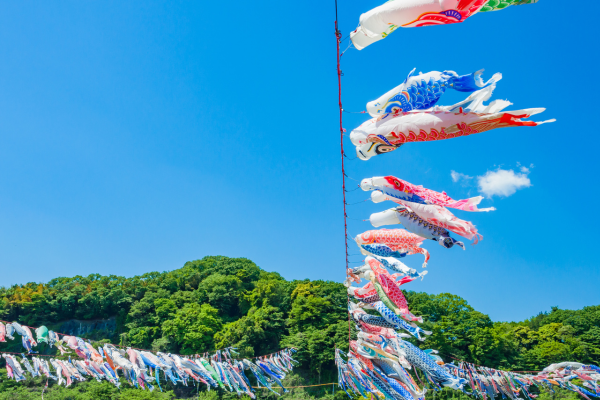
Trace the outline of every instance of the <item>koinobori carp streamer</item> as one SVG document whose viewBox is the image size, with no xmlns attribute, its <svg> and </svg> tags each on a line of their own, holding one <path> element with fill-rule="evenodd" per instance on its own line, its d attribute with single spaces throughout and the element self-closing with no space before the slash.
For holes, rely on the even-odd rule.
<svg viewBox="0 0 600 400">
<path fill-rule="evenodd" d="M 419 27 L 448 24 L 460 23 L 479 12 L 500 10 L 511 5 L 530 4 L 539 0 L 391 0 L 361 15 L 359 21 L 359 25 L 350 35 L 353 44 L 359 50 L 363 49 L 373 43 L 383 39 L 398 28 Z"/>
</svg>

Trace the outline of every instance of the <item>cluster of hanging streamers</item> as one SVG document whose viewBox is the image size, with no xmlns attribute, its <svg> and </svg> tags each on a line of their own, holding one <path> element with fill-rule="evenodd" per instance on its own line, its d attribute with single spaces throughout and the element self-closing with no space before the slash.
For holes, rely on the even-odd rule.
<svg viewBox="0 0 600 400">
<path fill-rule="evenodd" d="M 78 337 L 61 334 L 49 330 L 44 326 L 35 329 L 35 338 L 30 327 L 14 322 L 5 324 L 0 321 L 0 341 L 13 340 L 19 335 L 27 354 L 3 353 L 8 377 L 17 381 L 23 381 L 30 377 L 44 376 L 68 387 L 75 382 L 90 379 L 105 380 L 120 388 L 122 376 L 131 386 L 152 391 L 157 386 L 162 391 L 161 380 L 186 386 L 190 383 L 204 383 L 208 389 L 219 388 L 256 398 L 249 376 L 254 376 L 258 388 L 264 387 L 278 394 L 272 389 L 279 387 L 288 392 L 281 384 L 287 373 L 291 372 L 296 362 L 292 357 L 295 349 L 287 349 L 251 360 L 235 358 L 238 354 L 232 347 L 200 355 L 188 356 L 144 350 L 106 344 L 96 347 L 90 342 Z M 68 360 L 57 359 L 53 356 L 39 355 L 33 350 L 40 343 L 47 343 L 51 348 L 56 347 L 62 355 L 68 355 Z M 82 359 L 72 359 L 70 355 L 75 355 Z"/>
<path fill-rule="evenodd" d="M 551 365 L 538 373 L 506 371 L 479 366 L 465 362 L 445 363 L 435 350 L 421 350 L 410 343 L 401 339 L 404 334 L 398 334 L 389 329 L 380 328 L 376 333 L 360 332 L 358 341 L 351 344 L 351 351 L 346 355 L 338 349 L 336 353 L 336 361 L 339 377 L 339 384 L 346 393 L 387 400 L 424 400 L 427 390 L 436 390 L 447 387 L 484 400 L 488 398 L 529 399 L 537 397 L 531 389 L 535 388 L 538 393 L 545 390 L 554 393 L 554 387 L 576 392 L 586 399 L 600 396 L 600 367 L 573 362 L 564 362 Z M 582 381 L 581 385 L 572 383 L 573 378 Z M 417 377 L 419 384 L 414 380 L 413 375 Z"/>
<path fill-rule="evenodd" d="M 432 349 L 422 350 L 406 339 L 425 341 L 430 332 L 424 330 L 416 324 L 423 322 L 423 318 L 412 313 L 401 289 L 403 285 L 424 277 L 427 271 L 419 273 L 396 258 L 373 255 L 366 257 L 364 265 L 349 270 L 346 283 L 350 299 L 349 312 L 358 333 L 356 339 L 350 341 L 348 354 L 336 349 L 336 361 L 339 385 L 349 396 L 356 395 L 384 400 L 424 400 L 426 391 L 448 387 L 482 399 L 499 397 L 512 399 L 521 398 L 529 400 L 542 390 L 553 390 L 554 386 L 576 392 L 588 400 L 592 397 L 600 397 L 600 367 L 571 362 L 554 364 L 535 374 L 530 371 L 504 371 L 475 365 L 462 361 L 447 363 Z M 384 232 L 390 238 L 389 246 L 399 246 L 405 251 L 410 250 L 400 240 L 393 240 L 402 230 Z M 375 240 L 378 231 L 371 231 L 357 237 L 357 242 Z M 571 383 L 576 378 L 581 384 Z M 363 286 L 350 286 L 353 282 Z M 533 393 L 531 387 L 537 388 Z"/>
<path fill-rule="evenodd" d="M 447 209 L 471 212 L 494 212 L 494 207 L 478 208 L 484 197 L 479 196 L 466 199 L 455 199 L 446 194 L 411 183 L 392 175 L 367 178 L 360 181 L 360 189 L 371 192 L 370 200 L 377 204 L 386 201 L 394 203 L 392 207 L 370 215 L 368 222 L 377 229 L 367 231 L 352 238 L 365 258 L 361 265 L 350 268 L 346 244 L 346 282 L 350 323 L 356 327 L 356 335 L 350 334 L 348 354 L 336 348 L 336 363 L 339 375 L 338 385 L 350 396 L 361 395 L 366 398 L 389 400 L 424 400 L 426 391 L 448 387 L 482 399 L 500 397 L 531 399 L 543 389 L 552 390 L 557 387 L 574 391 L 587 399 L 600 396 L 600 367 L 571 362 L 554 364 L 541 371 L 504 371 L 475 365 L 458 360 L 446 364 L 435 349 L 423 350 L 410 342 L 424 342 L 431 333 L 419 327 L 424 318 L 413 313 L 402 291 L 403 285 L 423 279 L 427 273 L 409 267 L 400 260 L 419 253 L 424 256 L 423 269 L 431 259 L 424 245 L 433 241 L 448 249 L 456 246 L 465 249 L 464 240 L 477 244 L 483 237 L 473 223 L 459 218 Z M 489 101 L 502 75 L 498 72 L 485 82 L 482 69 L 465 75 L 449 70 L 415 74 L 414 68 L 402 83 L 366 105 L 366 111 L 359 112 L 372 117 L 350 132 L 349 137 L 360 160 L 368 160 L 374 156 L 394 151 L 406 143 L 439 140 L 461 137 L 501 128 L 540 125 L 554 120 L 535 122 L 527 119 L 545 110 L 541 108 L 506 111 L 511 104 L 508 100 Z M 476 13 L 499 10 L 509 6 L 534 3 L 538 0 L 392 0 L 360 16 L 360 26 L 349 35 L 354 47 L 359 50 L 384 38 L 398 27 L 415 27 L 462 22 Z M 342 41 L 338 27 L 336 2 L 336 34 L 338 53 L 338 75 L 345 227 L 347 221 L 344 158 L 344 129 L 342 123 L 341 74 L 339 46 Z M 439 105 L 447 89 L 467 93 L 464 100 L 452 105 Z M 400 225 L 405 229 L 388 229 L 380 227 L 392 227 Z"/>
</svg>

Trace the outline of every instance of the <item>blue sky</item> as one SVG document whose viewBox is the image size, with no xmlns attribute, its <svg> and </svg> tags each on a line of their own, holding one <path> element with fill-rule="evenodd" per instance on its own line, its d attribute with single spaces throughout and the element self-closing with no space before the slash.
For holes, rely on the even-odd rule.
<svg viewBox="0 0 600 400">
<path fill-rule="evenodd" d="M 278 272 L 288 279 L 343 279 L 345 275 L 338 123 L 333 2 L 98 2 L 22 2 L 3 3 L 0 7 L 0 247 L 1 286 L 89 273 L 132 275 L 178 268 L 186 261 L 214 254 L 250 258 L 264 269 Z M 446 250 L 432 242 L 424 244 L 433 254 L 425 281 L 411 283 L 410 290 L 456 293 L 496 320 L 520 320 L 557 306 L 571 309 L 600 303 L 596 221 L 586 215 L 598 208 L 598 145 L 596 119 L 597 23 L 584 7 L 558 7 L 550 0 L 537 3 L 479 15 L 459 25 L 400 30 L 360 52 L 351 48 L 343 57 L 343 108 L 359 111 L 369 102 L 403 81 L 409 71 L 453 70 L 463 75 L 485 67 L 484 79 L 499 71 L 504 75 L 494 95 L 514 102 L 512 109 L 547 107 L 538 120 L 557 118 L 558 122 L 537 127 L 509 128 L 453 140 L 405 145 L 401 150 L 366 161 L 348 160 L 347 173 L 353 179 L 390 174 L 460 198 L 478 195 L 477 177 L 502 169 L 520 173 L 520 166 L 527 166 L 530 185 L 507 197 L 495 196 L 481 204 L 498 208 L 494 213 L 454 213 L 475 223 L 485 239 L 476 246 Z M 359 15 L 381 3 L 376 0 L 339 1 L 340 28 L 345 36 L 357 26 Z M 393 205 L 365 202 L 348 207 L 350 235 L 372 228 L 362 220 Z M 364 121 L 365 115 L 347 113 L 343 124 L 349 131 Z M 366 199 L 369 194 L 359 190 L 349 193 L 348 204 Z M 449 104 L 462 98 L 450 93 L 439 104 Z M 453 182 L 451 171 L 474 177 Z M 423 257 L 414 255 L 406 263 L 418 267 Z M 351 158 L 355 151 L 347 139 L 346 150 Z"/>
</svg>

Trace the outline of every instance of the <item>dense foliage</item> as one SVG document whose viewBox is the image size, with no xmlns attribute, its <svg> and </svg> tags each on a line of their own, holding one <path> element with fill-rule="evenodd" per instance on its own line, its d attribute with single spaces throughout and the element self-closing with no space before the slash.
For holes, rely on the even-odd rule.
<svg viewBox="0 0 600 400">
<path fill-rule="evenodd" d="M 450 356 L 478 364 L 507 370 L 530 371 L 538 371 L 552 363 L 569 360 L 600 365 L 600 306 L 585 307 L 581 310 L 563 310 L 553 307 L 550 313 L 541 313 L 535 317 L 521 322 L 492 322 L 489 316 L 475 310 L 463 299 L 451 294 L 430 295 L 425 293 L 406 292 L 407 299 L 414 314 L 423 315 L 425 322 L 423 328 L 434 332 L 421 347 L 438 349 L 444 357 Z"/>
<path fill-rule="evenodd" d="M 263 355 L 291 345 L 298 349 L 297 357 L 302 367 L 288 379 L 288 385 L 336 382 L 336 371 L 332 361 L 335 347 L 347 349 L 349 329 L 346 308 L 346 290 L 340 283 L 325 281 L 286 281 L 277 273 L 263 271 L 251 261 L 243 258 L 207 257 L 186 264 L 175 271 L 160 273 L 154 272 L 130 278 L 94 274 L 87 277 L 56 278 L 46 284 L 32 283 L 0 289 L 0 315 L 2 319 L 34 326 L 60 327 L 61 321 L 117 318 L 117 329 L 108 340 L 133 347 L 187 354 L 199 353 L 234 345 L 244 356 Z M 568 360 L 600 364 L 600 305 L 574 311 L 555 308 L 523 322 L 493 322 L 488 316 L 473 309 L 463 298 L 450 294 L 433 295 L 409 291 L 405 292 L 413 314 L 425 316 L 424 328 L 434 332 L 420 347 L 438 349 L 443 358 L 453 357 L 492 367 L 514 370 L 538 370 L 553 362 Z M 94 394 L 93 398 L 123 398 L 105 384 L 88 383 L 70 398 L 86 398 L 92 392 L 105 390 L 105 394 Z M 0 393 L 14 393 L 12 398 L 21 399 L 16 393 L 34 389 L 2 380 Z M 70 390 L 52 387 L 46 398 L 61 398 L 58 392 Z M 324 387 L 318 395 L 332 397 L 333 387 Z M 20 345 L 15 342 L 0 345 L 0 350 Z M 173 398 L 170 394 L 155 394 L 148 398 Z M 98 332 L 87 335 L 98 340 Z M 296 393 L 295 398 L 305 398 Z"/>
</svg>

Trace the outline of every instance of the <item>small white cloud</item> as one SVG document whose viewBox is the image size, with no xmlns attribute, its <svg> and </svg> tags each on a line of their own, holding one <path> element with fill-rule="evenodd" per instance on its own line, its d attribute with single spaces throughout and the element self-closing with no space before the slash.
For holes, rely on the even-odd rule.
<svg viewBox="0 0 600 400">
<path fill-rule="evenodd" d="M 479 191 L 487 197 L 491 197 L 495 195 L 507 197 L 515 193 L 517 190 L 531 186 L 531 182 L 527 175 L 529 173 L 529 169 L 525 167 L 521 167 L 521 173 L 517 173 L 513 170 L 507 170 L 499 169 L 495 171 L 488 171 L 485 175 L 477 177 L 479 189 Z"/>
<path fill-rule="evenodd" d="M 451 177 L 454 183 L 458 182 L 460 180 L 469 180 L 474 178 L 472 177 L 452 170 L 451 173 Z"/>
</svg>

